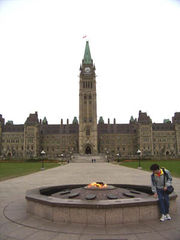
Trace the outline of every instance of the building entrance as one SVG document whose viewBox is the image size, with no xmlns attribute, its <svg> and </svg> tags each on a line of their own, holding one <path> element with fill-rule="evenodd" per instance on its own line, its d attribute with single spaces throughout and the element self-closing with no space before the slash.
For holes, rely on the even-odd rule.
<svg viewBox="0 0 180 240">
<path fill-rule="evenodd" d="M 85 154 L 91 154 L 91 149 L 88 145 L 85 150 Z"/>
</svg>

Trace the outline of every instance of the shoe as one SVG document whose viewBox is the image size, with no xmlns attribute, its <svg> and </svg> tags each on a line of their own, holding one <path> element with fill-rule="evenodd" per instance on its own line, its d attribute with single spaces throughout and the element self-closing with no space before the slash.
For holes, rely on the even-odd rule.
<svg viewBox="0 0 180 240">
<path fill-rule="evenodd" d="M 161 222 L 163 222 L 167 219 L 165 215 L 163 213 L 160 219 Z"/>
<path fill-rule="evenodd" d="M 168 214 L 165 215 L 166 219 L 167 220 L 171 220 L 171 216 Z"/>
</svg>

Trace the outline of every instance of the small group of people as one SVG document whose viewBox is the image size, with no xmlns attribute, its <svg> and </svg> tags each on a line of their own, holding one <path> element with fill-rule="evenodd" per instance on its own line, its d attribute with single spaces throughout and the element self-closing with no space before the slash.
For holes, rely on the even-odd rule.
<svg viewBox="0 0 180 240">
<path fill-rule="evenodd" d="M 152 166 L 151 164 L 150 170 L 152 171 L 151 180 L 151 185 L 154 198 L 158 198 L 159 202 L 159 206 L 161 215 L 160 221 L 163 222 L 167 220 L 171 220 L 171 216 L 169 214 L 169 195 L 167 191 L 167 187 L 172 186 L 172 177 L 169 170 L 161 168 L 160 167 L 158 164 L 153 164 Z"/>
<path fill-rule="evenodd" d="M 96 159 L 92 159 L 92 163 L 95 163 L 96 161 Z"/>
</svg>

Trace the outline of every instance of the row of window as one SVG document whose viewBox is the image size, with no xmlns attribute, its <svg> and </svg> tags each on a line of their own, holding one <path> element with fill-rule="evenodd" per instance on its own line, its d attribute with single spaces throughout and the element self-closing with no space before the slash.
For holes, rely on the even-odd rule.
<svg viewBox="0 0 180 240">
<path fill-rule="evenodd" d="M 114 140 L 118 141 L 116 140 L 128 141 L 134 139 L 131 135 L 123 135 L 123 133 L 120 137 L 120 135 L 115 135 L 115 136 L 109 134 L 105 135 L 101 135 L 100 138 L 101 139 L 108 140 L 106 139 Z"/>
<path fill-rule="evenodd" d="M 176 141 L 176 138 L 174 137 L 170 138 L 154 138 L 153 141 L 156 142 L 172 142 Z"/>
<path fill-rule="evenodd" d="M 152 149 L 148 146 L 146 146 L 144 145 L 142 150 L 149 150 Z"/>
<path fill-rule="evenodd" d="M 13 150 L 11 151 L 16 150 L 23 151 L 24 150 L 24 146 L 20 146 L 16 145 L 17 146 L 8 145 L 6 146 L 2 146 L 2 150 L 4 151 L 8 151 Z M 27 145 L 26 149 L 29 150 L 34 150 L 34 146 L 32 145 Z"/>
<path fill-rule="evenodd" d="M 85 99 L 84 104 L 87 104 L 87 101 Z M 89 104 L 93 103 L 91 102 L 93 101 L 89 101 Z"/>
<path fill-rule="evenodd" d="M 154 149 L 159 149 L 172 148 L 176 148 L 176 144 L 162 144 L 156 145 L 158 144 L 154 145 L 153 144 Z"/>
<path fill-rule="evenodd" d="M 154 150 L 164 150 L 168 148 L 168 149 L 172 148 L 176 148 L 176 145 L 174 144 L 168 144 L 164 145 L 158 144 L 160 145 L 155 144 L 157 145 L 153 145 Z M 151 148 L 151 147 L 147 145 L 143 145 L 142 151 L 143 150 L 150 150 Z"/>
<path fill-rule="evenodd" d="M 53 135 L 47 135 L 42 138 L 46 141 L 55 141 L 59 142 L 57 141 L 68 140 L 75 140 L 78 138 L 76 137 L 71 135 L 65 136 L 61 136 L 55 135 L 57 136 Z"/>
<path fill-rule="evenodd" d="M 46 153 L 51 152 L 59 152 L 57 153 L 65 152 L 67 149 L 68 148 L 63 147 L 65 148 L 63 148 L 59 146 L 55 146 L 57 147 L 51 146 L 52 147 L 48 146 L 44 146 L 44 148 L 43 148 L 45 152 L 48 152 Z M 73 151 L 77 152 L 76 151 L 76 148 L 75 147 L 72 147 L 68 149 L 73 149 Z M 67 150 L 69 151 L 71 150 Z"/>
<path fill-rule="evenodd" d="M 24 141 L 24 139 L 2 139 L 2 143 L 21 143 L 19 142 L 23 143 Z"/>
<path fill-rule="evenodd" d="M 63 140 L 53 140 L 43 141 L 44 145 L 45 144 L 53 145 L 51 144 L 56 145 L 60 145 L 71 144 L 75 144 L 76 142 L 76 140 L 70 139 L 71 140 L 65 139 L 61 139 Z"/>
<path fill-rule="evenodd" d="M 91 94 L 87 95 L 85 93 L 84 98 L 84 100 L 91 99 L 92 99 L 92 98 Z"/>
<path fill-rule="evenodd" d="M 124 146 L 119 146 L 117 147 L 113 146 L 113 148 L 117 150 L 118 151 L 124 151 L 132 149 L 132 145 L 128 145 Z M 106 145 L 105 149 L 112 149 L 112 147 L 110 146 L 108 146 Z M 103 148 L 103 146 L 100 147 Z"/>
<path fill-rule="evenodd" d="M 84 118 L 84 122 L 86 123 L 87 122 L 92 122 L 92 118 L 86 119 L 88 118 Z"/>
<path fill-rule="evenodd" d="M 172 151 L 167 151 L 163 154 L 168 155 L 174 155 L 175 157 L 175 153 Z M 162 151 L 158 152 L 160 151 L 154 151 L 154 155 L 162 155 Z"/>
<path fill-rule="evenodd" d="M 175 135 L 175 134 L 174 130 L 173 132 L 165 132 L 161 131 L 163 132 L 153 132 L 153 136 L 156 137 L 160 136 L 163 137 L 174 135 Z"/>
<path fill-rule="evenodd" d="M 88 81 L 89 82 L 83 82 L 83 88 L 91 88 L 92 90 L 93 86 L 93 83 Z"/>
<path fill-rule="evenodd" d="M 103 144 L 133 144 L 133 140 L 131 139 L 123 139 L 119 140 L 111 139 L 104 139 L 100 140 L 100 143 Z"/>
<path fill-rule="evenodd" d="M 23 151 L 24 150 L 24 146 L 20 146 L 16 145 L 17 146 L 8 145 L 6 146 L 2 146 L 2 151 L 16 150 L 22 151 L 21 150 Z"/>
</svg>

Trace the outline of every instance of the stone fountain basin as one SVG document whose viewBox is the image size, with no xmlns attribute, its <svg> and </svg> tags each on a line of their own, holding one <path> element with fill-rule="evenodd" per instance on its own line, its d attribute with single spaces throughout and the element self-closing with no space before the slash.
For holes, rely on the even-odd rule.
<svg viewBox="0 0 180 240">
<path fill-rule="evenodd" d="M 40 217 L 56 222 L 66 223 L 70 223 L 97 224 L 105 225 L 112 224 L 132 223 L 136 223 L 141 221 L 158 219 L 159 215 L 158 200 L 153 198 L 150 186 L 135 185 L 117 184 L 112 184 L 114 187 L 119 188 L 130 189 L 148 194 L 148 197 L 143 198 L 141 197 L 128 198 L 111 200 L 107 199 L 103 200 L 95 200 L 69 199 L 59 198 L 51 196 L 52 195 L 67 189 L 84 188 L 87 184 L 72 185 L 65 185 L 45 187 L 29 190 L 26 192 L 27 208 L 27 212 Z M 170 195 L 170 213 L 175 215 L 176 211 L 176 201 L 177 195 L 174 193 Z"/>
</svg>

